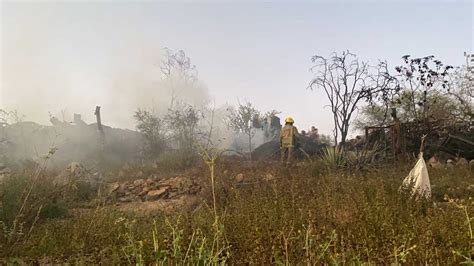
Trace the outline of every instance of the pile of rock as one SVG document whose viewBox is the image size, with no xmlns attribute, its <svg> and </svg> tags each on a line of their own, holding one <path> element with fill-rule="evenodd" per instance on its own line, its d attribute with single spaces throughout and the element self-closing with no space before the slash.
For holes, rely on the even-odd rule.
<svg viewBox="0 0 474 266">
<path fill-rule="evenodd" d="M 155 201 L 163 199 L 172 199 L 180 197 L 182 195 L 193 195 L 199 192 L 201 188 L 196 181 L 192 178 L 182 176 L 170 177 L 172 178 L 158 179 L 151 178 L 143 179 L 137 179 L 133 181 L 112 184 L 110 197 L 121 203 L 137 201 Z"/>
</svg>

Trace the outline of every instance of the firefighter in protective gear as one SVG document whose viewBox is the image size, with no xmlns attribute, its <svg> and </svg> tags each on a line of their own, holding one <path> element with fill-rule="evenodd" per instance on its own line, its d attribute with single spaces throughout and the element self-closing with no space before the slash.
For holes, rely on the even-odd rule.
<svg viewBox="0 0 474 266">
<path fill-rule="evenodd" d="M 287 164 L 290 164 L 291 162 L 293 151 L 297 144 L 298 138 L 298 131 L 297 129 L 294 125 L 293 127 L 294 121 L 291 117 L 289 117 L 285 119 L 285 126 L 281 129 L 280 136 L 281 161 L 282 163 L 285 161 L 285 157 L 287 156 L 286 161 Z"/>
</svg>

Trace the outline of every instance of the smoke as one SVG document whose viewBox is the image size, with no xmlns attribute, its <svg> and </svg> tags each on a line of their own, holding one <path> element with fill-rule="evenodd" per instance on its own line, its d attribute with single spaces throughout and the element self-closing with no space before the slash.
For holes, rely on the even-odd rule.
<svg viewBox="0 0 474 266">
<path fill-rule="evenodd" d="M 94 112 L 96 104 L 101 106 L 103 122 L 114 127 L 134 128 L 133 112 L 138 108 L 154 109 L 159 113 L 166 111 L 170 104 L 171 92 L 169 84 L 163 80 L 159 67 L 163 54 L 163 43 L 147 29 L 140 28 L 143 23 L 140 9 L 131 7 L 124 4 L 110 5 L 100 4 L 60 3 L 2 3 L 2 28 L 1 93 L 3 105 L 0 109 L 17 110 L 25 115 L 27 120 L 47 124 L 50 114 L 70 122 L 74 113 L 80 113 L 85 121 L 90 123 L 95 121 Z M 210 101 L 206 85 L 198 81 L 193 84 L 180 90 L 180 99 L 196 106 L 201 106 Z"/>
<path fill-rule="evenodd" d="M 189 104 L 204 112 L 205 118 L 202 122 L 203 132 L 210 132 L 213 145 L 220 148 L 242 148 L 243 153 L 248 151 L 247 138 L 230 131 L 224 121 L 229 109 L 227 105 L 211 108 L 211 98 L 205 83 L 198 78 L 184 81 L 177 76 L 164 76 L 160 65 L 168 54 L 162 47 L 168 46 L 150 29 L 142 28 L 145 23 L 140 9 L 121 4 L 116 5 L 68 3 L 3 3 L 1 21 L 2 37 L 0 94 L 2 98 L 0 109 L 15 110 L 25 115 L 26 120 L 48 125 L 50 116 L 69 122 L 73 120 L 73 114 L 78 113 L 87 124 L 95 122 L 94 110 L 96 105 L 101 106 L 102 123 L 114 127 L 134 129 L 136 124 L 133 115 L 138 108 L 151 110 L 160 117 L 164 116 L 172 104 L 173 100 Z M 61 131 L 61 139 L 57 140 L 56 131 L 31 125 L 30 139 L 19 140 L 25 147 L 17 157 L 46 153 L 53 142 L 61 142 L 60 155 L 65 160 L 82 160 L 95 153 L 95 128 L 84 128 L 77 132 L 69 128 Z M 120 153 L 136 153 L 136 135 L 126 131 L 119 131 L 117 137 L 109 137 L 110 147 L 120 147 L 121 139 L 126 136 L 132 140 Z M 253 139 L 253 149 L 263 142 L 263 132 L 258 131 Z M 11 137 L 22 135 L 12 128 Z M 176 52 L 183 47 L 170 47 Z M 186 54 L 192 61 L 193 54 Z"/>
</svg>

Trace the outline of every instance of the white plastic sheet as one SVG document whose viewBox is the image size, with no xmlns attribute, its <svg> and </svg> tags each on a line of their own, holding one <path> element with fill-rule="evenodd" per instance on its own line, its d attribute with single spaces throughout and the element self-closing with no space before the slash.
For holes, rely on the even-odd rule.
<svg viewBox="0 0 474 266">
<path fill-rule="evenodd" d="M 431 189 L 429 177 L 426 164 L 423 158 L 423 153 L 419 153 L 419 158 L 416 164 L 404 180 L 402 186 L 407 187 L 412 189 L 412 194 L 415 195 L 428 198 L 431 197 Z"/>
</svg>

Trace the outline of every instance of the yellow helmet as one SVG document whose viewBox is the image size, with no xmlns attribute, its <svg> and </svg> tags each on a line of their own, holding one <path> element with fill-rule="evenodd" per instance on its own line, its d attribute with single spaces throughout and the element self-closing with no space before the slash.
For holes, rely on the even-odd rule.
<svg viewBox="0 0 474 266">
<path fill-rule="evenodd" d="M 290 117 L 288 117 L 285 119 L 285 123 L 294 123 L 294 119 Z"/>
</svg>

